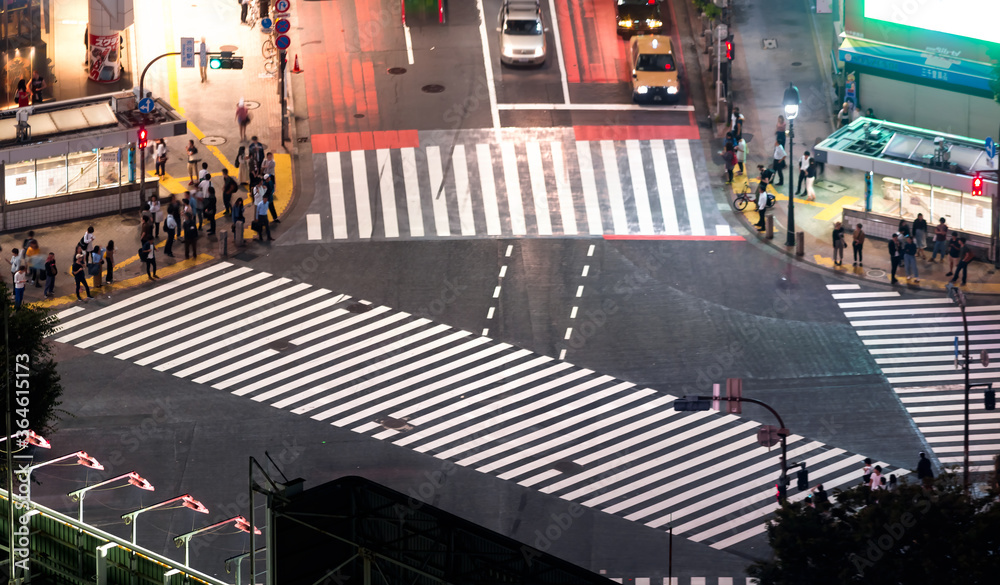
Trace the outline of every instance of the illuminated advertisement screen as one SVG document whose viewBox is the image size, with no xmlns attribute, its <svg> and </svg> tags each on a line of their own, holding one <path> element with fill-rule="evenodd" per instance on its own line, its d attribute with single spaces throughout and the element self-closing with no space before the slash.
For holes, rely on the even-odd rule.
<svg viewBox="0 0 1000 585">
<path fill-rule="evenodd" d="M 924 51 L 938 53 L 952 57 L 987 63 L 992 62 L 986 51 L 1000 49 L 1000 30 L 996 13 L 999 9 L 997 0 L 845 0 L 845 31 L 847 35 Z"/>
</svg>

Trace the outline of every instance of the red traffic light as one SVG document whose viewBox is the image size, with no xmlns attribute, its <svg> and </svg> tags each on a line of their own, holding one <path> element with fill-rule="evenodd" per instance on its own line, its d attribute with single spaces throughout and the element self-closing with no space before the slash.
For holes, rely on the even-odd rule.
<svg viewBox="0 0 1000 585">
<path fill-rule="evenodd" d="M 983 180 L 980 174 L 978 172 L 973 176 L 972 186 L 972 190 L 971 192 L 972 196 L 983 196 Z"/>
<path fill-rule="evenodd" d="M 148 144 L 148 132 L 144 126 L 140 126 L 138 130 L 137 141 L 139 148 L 146 148 Z"/>
<path fill-rule="evenodd" d="M 726 57 L 728 61 L 732 61 L 733 57 L 733 46 L 731 40 L 725 40 L 726 50 Z"/>
</svg>

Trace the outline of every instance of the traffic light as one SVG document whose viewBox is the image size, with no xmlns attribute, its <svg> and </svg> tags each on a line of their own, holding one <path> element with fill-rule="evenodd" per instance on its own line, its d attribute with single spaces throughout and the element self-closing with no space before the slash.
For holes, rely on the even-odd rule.
<svg viewBox="0 0 1000 585">
<path fill-rule="evenodd" d="M 988 389 L 984 391 L 985 401 L 985 410 L 995 410 L 996 407 L 995 392 L 993 389 Z"/>
<path fill-rule="evenodd" d="M 239 56 L 234 56 L 232 51 L 224 51 L 219 54 L 210 58 L 209 67 L 214 70 L 223 69 L 230 69 L 243 70 L 243 58 Z"/>
<path fill-rule="evenodd" d="M 808 472 L 804 463 L 803 463 L 801 467 L 797 473 L 797 487 L 799 491 L 806 491 L 809 489 L 808 480 Z"/>
<path fill-rule="evenodd" d="M 779 504 L 784 503 L 787 498 L 787 476 L 780 476 L 776 484 L 775 483 L 776 491 L 776 498 Z"/>
<path fill-rule="evenodd" d="M 140 125 L 138 129 L 137 138 L 137 144 L 139 148 L 146 148 L 148 144 L 148 132 L 144 125 Z"/>
<path fill-rule="evenodd" d="M 980 174 L 977 172 L 974 176 L 972 182 L 972 196 L 983 196 L 983 180 Z"/>
<path fill-rule="evenodd" d="M 726 57 L 727 61 L 733 61 L 733 45 L 732 38 L 730 37 L 725 40 L 725 47 Z"/>
</svg>

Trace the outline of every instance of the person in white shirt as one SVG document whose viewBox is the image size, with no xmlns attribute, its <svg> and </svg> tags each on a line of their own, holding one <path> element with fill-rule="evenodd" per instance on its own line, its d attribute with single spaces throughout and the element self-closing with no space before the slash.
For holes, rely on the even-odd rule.
<svg viewBox="0 0 1000 585">
<path fill-rule="evenodd" d="M 84 235 L 81 240 L 81 247 L 86 251 L 92 251 L 95 239 L 94 226 L 89 226 L 86 233 Z"/>
<path fill-rule="evenodd" d="M 745 140 L 741 137 L 737 142 L 736 147 L 737 161 L 739 170 L 736 174 L 743 174 L 745 169 L 744 168 L 746 160 L 748 148 Z"/>
<path fill-rule="evenodd" d="M 14 310 L 17 311 L 21 306 L 27 280 L 27 267 L 22 263 L 14 274 Z"/>
<path fill-rule="evenodd" d="M 799 165 L 799 172 L 795 195 L 800 195 L 803 185 L 806 181 L 810 155 L 809 151 L 806 151 L 800 158 L 798 163 Z"/>
<path fill-rule="evenodd" d="M 154 152 L 155 162 L 155 174 L 160 177 L 165 176 L 165 164 L 167 160 L 167 147 L 163 139 L 159 139 L 156 144 Z"/>
<path fill-rule="evenodd" d="M 207 173 L 202 178 L 198 186 L 197 201 L 197 207 L 198 229 L 201 229 L 204 218 L 204 201 L 208 196 L 208 192 L 211 185 L 211 175 Z"/>
<path fill-rule="evenodd" d="M 784 176 L 783 171 L 785 165 L 786 153 L 784 147 L 776 140 L 773 155 L 773 163 L 772 167 L 777 177 L 777 181 L 772 184 L 775 186 L 779 186 L 783 185 Z"/>
<path fill-rule="evenodd" d="M 885 489 L 882 480 L 882 469 L 880 465 L 876 465 L 873 470 L 870 477 L 869 486 L 872 491 L 880 490 Z"/>
</svg>

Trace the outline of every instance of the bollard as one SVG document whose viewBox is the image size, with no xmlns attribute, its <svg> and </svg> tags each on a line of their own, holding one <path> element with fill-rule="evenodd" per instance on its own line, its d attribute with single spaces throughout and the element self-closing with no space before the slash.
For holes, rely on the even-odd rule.
<svg viewBox="0 0 1000 585">
<path fill-rule="evenodd" d="M 796 256 L 800 257 L 804 256 L 804 246 L 805 240 L 803 231 L 796 231 Z"/>
<path fill-rule="evenodd" d="M 771 240 L 774 238 L 774 215 L 765 215 L 765 235 L 766 239 Z"/>
<path fill-rule="evenodd" d="M 221 256 L 226 257 L 228 256 L 228 232 L 224 230 L 218 231 L 219 237 L 219 252 Z"/>
</svg>

